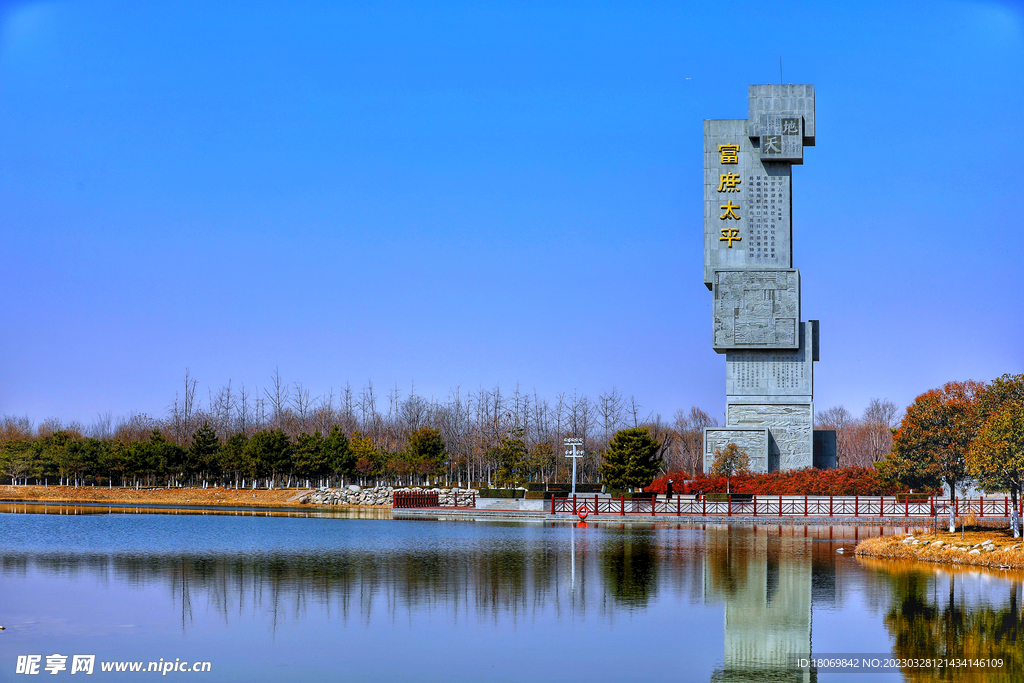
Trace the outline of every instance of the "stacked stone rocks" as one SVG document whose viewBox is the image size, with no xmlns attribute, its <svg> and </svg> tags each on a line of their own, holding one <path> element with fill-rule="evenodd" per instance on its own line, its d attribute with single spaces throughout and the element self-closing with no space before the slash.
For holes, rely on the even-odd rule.
<svg viewBox="0 0 1024 683">
<path fill-rule="evenodd" d="M 452 489 L 412 487 L 396 488 L 390 486 L 380 485 L 370 488 L 364 488 L 354 484 L 345 488 L 335 489 L 324 487 L 300 499 L 301 503 L 324 505 L 377 506 L 391 506 L 394 494 L 398 492 L 427 493 L 438 493 L 440 506 L 454 507 L 457 501 L 459 507 L 469 507 L 474 504 L 475 496 L 480 493 L 473 489 Z"/>
<path fill-rule="evenodd" d="M 424 492 L 439 492 L 439 505 L 446 507 L 452 507 L 456 506 L 456 496 L 457 498 L 457 507 L 467 507 L 474 506 L 476 498 L 479 494 L 479 490 L 469 489 L 465 490 L 461 489 L 433 489 L 423 489 Z M 408 489 L 413 491 L 417 491 L 420 489 Z"/>
</svg>

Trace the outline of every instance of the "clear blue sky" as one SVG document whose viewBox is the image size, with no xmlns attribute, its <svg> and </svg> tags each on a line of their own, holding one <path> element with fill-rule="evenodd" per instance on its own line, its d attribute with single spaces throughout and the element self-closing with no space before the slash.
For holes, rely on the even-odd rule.
<svg viewBox="0 0 1024 683">
<path fill-rule="evenodd" d="M 702 119 L 747 117 L 747 84 L 779 81 L 779 57 L 785 82 L 816 84 L 817 144 L 794 171 L 794 265 L 802 270 L 804 319 L 821 319 L 822 352 L 816 371 L 816 409 L 842 403 L 857 415 L 873 396 L 900 404 L 944 382 L 1024 371 L 1024 193 L 1014 160 L 1024 158 L 1024 18 L 1020 6 L 1004 2 L 695 3 L 353 2 L 79 2 L 10 2 L 0 5 L 0 281 L 4 311 L 0 350 L 0 413 L 91 422 L 99 412 L 164 414 L 188 366 L 204 392 L 229 381 L 264 387 L 275 369 L 318 395 L 348 382 L 441 398 L 455 386 L 535 390 L 543 397 L 576 390 L 594 397 L 614 386 L 664 417 L 695 403 L 721 418 L 725 399 L 724 358 L 711 350 L 711 296 L 702 283 Z"/>
</svg>

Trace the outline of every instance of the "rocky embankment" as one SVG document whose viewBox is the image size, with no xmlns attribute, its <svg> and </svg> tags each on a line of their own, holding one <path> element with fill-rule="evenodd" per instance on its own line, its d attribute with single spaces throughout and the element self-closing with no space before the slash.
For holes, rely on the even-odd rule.
<svg viewBox="0 0 1024 683">
<path fill-rule="evenodd" d="M 389 486 L 376 486 L 372 488 L 364 488 L 357 485 L 351 485 L 341 489 L 322 488 L 303 496 L 299 501 L 305 504 L 361 506 L 391 506 L 394 493 L 399 492 L 422 493 L 438 493 L 440 506 L 454 507 L 458 496 L 458 507 L 469 507 L 474 504 L 475 496 L 479 495 L 478 491 L 471 489 L 453 489 L 412 487 L 396 488 Z"/>
</svg>

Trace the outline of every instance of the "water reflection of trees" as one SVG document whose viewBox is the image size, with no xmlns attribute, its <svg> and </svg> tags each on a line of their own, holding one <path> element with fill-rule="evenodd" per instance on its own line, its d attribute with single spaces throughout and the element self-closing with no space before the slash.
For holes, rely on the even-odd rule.
<svg viewBox="0 0 1024 683">
<path fill-rule="evenodd" d="M 644 607 L 656 592 L 659 561 L 655 549 L 655 531 L 651 529 L 642 529 L 627 533 L 614 534 L 606 543 L 601 559 L 606 588 L 618 602 L 634 607 Z"/>
<path fill-rule="evenodd" d="M 658 550 L 654 530 L 608 530 L 599 534 L 580 533 L 575 540 L 575 563 L 569 545 L 554 537 L 532 542 L 504 542 L 464 547 L 443 546 L 436 549 L 382 550 L 343 549 L 297 552 L 192 554 L 130 553 L 101 554 L 67 553 L 9 553 L 0 558 L 0 573 L 21 576 L 36 571 L 69 578 L 86 573 L 135 589 L 164 584 L 180 609 L 185 627 L 194 608 L 214 612 L 227 621 L 254 611 L 270 615 L 274 624 L 284 619 L 301 618 L 312 606 L 342 620 L 369 619 L 371 614 L 440 611 L 452 616 L 471 615 L 490 620 L 505 615 L 528 615 L 539 609 L 578 614 L 593 610 L 608 614 L 624 607 L 643 607 L 657 594 L 658 562 L 681 565 L 668 574 L 693 576 L 693 568 L 681 563 L 684 558 L 692 563 L 693 553 Z"/>
<path fill-rule="evenodd" d="M 891 588 L 891 601 L 883 620 L 893 639 L 893 656 L 900 658 L 1002 659 L 1005 665 L 1000 668 L 973 668 L 951 667 L 940 669 L 903 669 L 905 680 L 917 682 L 955 680 L 995 682 L 1019 681 L 1024 673 L 1024 621 L 1020 607 L 1021 577 L 1016 575 L 1009 580 L 996 578 L 1003 586 L 986 585 L 984 601 L 965 599 L 965 584 L 980 573 L 930 571 L 918 566 L 870 561 L 864 563 L 884 572 Z"/>
</svg>

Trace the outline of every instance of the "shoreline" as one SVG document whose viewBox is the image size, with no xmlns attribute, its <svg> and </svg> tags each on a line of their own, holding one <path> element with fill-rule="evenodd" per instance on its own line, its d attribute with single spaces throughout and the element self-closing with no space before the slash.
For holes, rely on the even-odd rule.
<svg viewBox="0 0 1024 683">
<path fill-rule="evenodd" d="M 214 507 L 318 509 L 350 507 L 390 508 L 390 506 L 365 506 L 333 505 L 302 502 L 303 497 L 313 493 L 316 489 L 284 489 L 174 488 L 78 487 L 26 485 L 0 485 L 0 503 L 25 504 L 91 504 L 121 506 L 166 506 L 182 508 L 197 507 L 205 508 Z"/>
<path fill-rule="evenodd" d="M 634 514 L 623 515 L 590 515 L 587 521 L 592 523 L 703 524 L 839 526 L 882 527 L 918 533 L 915 537 L 905 533 L 860 541 L 853 554 L 888 559 L 909 559 L 950 564 L 1024 568 L 1024 537 L 1014 542 L 1003 520 L 992 520 L 999 528 L 971 528 L 962 542 L 959 533 L 931 532 L 932 518 L 908 517 L 843 517 L 690 516 Z M 20 485 L 0 485 L 0 503 L 23 505 L 72 505 L 147 508 L 155 510 L 272 510 L 284 512 L 361 510 L 392 510 L 391 505 L 361 505 L 313 502 L 310 498 L 318 489 L 147 488 Z M 496 508 L 407 508 L 393 512 L 393 519 L 561 522 L 579 522 L 578 518 L 570 513 L 551 514 L 547 511 L 507 510 Z M 992 541 L 992 551 L 984 550 L 982 541 Z M 931 546 L 937 540 L 942 540 L 946 548 Z M 904 542 L 908 537 L 920 541 L 916 544 Z M 1002 548 L 1015 546 L 1015 550 L 1004 552 Z"/>
<path fill-rule="evenodd" d="M 1024 538 L 1013 538 L 1009 528 L 988 528 L 972 527 L 964 532 L 939 531 L 935 533 L 910 534 L 866 539 L 857 544 L 854 552 L 855 556 L 897 560 L 910 560 L 948 565 L 973 566 L 1006 569 L 1024 569 Z"/>
</svg>

